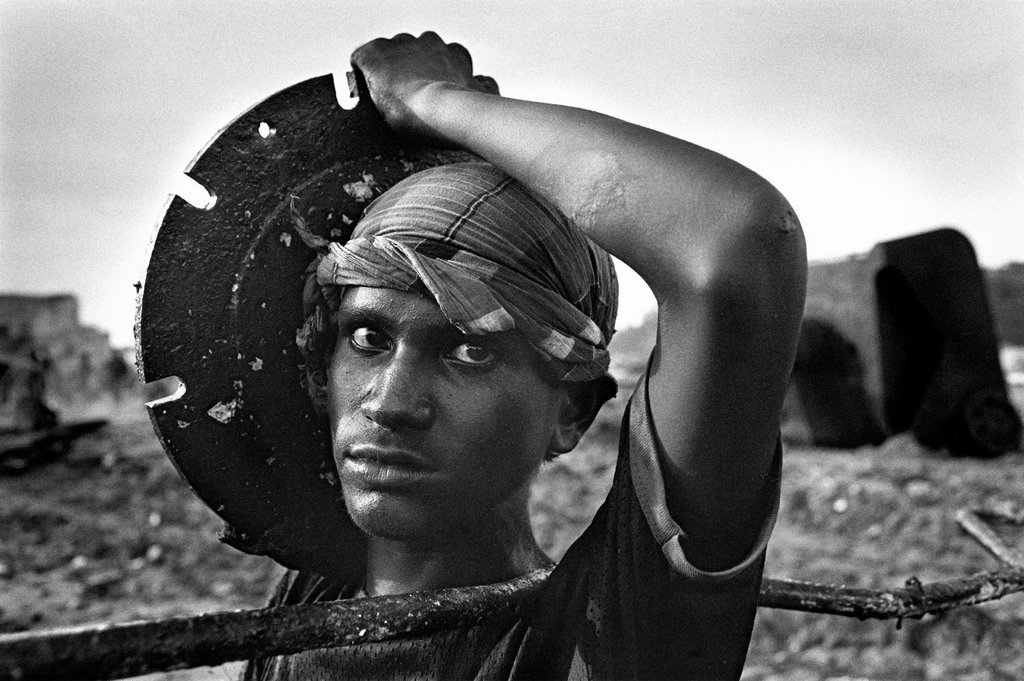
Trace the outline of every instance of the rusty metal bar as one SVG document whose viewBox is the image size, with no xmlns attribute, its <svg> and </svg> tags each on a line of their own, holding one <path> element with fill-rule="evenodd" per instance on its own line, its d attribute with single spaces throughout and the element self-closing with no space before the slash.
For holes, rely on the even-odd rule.
<svg viewBox="0 0 1024 681">
<path fill-rule="evenodd" d="M 504 584 L 362 600 L 310 604 L 110 625 L 86 626 L 57 630 L 0 635 L 0 679 L 22 680 L 63 678 L 114 679 L 151 672 L 221 664 L 260 655 L 275 655 L 333 646 L 344 646 L 414 635 L 470 624 L 490 618 L 514 614 L 540 589 L 549 572 L 542 570 Z M 868 619 L 916 618 L 997 599 L 1024 590 L 1024 568 L 1010 567 L 959 579 L 923 584 L 912 578 L 906 587 L 887 591 L 777 579 L 764 579 L 758 606 Z"/>
<path fill-rule="evenodd" d="M 540 570 L 502 584 L 425 592 L 395 596 L 216 613 L 120 624 L 90 625 L 46 631 L 0 635 L 0 679 L 15 681 L 63 678 L 86 679 L 116 679 L 152 672 L 216 665 L 259 655 L 285 654 L 326 647 L 354 645 L 470 625 L 487 619 L 513 615 L 540 589 L 551 570 Z"/>
<path fill-rule="evenodd" d="M 956 519 L 961 528 L 993 555 L 1004 565 L 1024 569 L 1024 553 L 1017 549 L 1006 544 L 975 512 L 968 509 L 962 509 L 956 513 Z"/>
<path fill-rule="evenodd" d="M 912 577 L 905 587 L 891 590 L 878 590 L 777 579 L 764 579 L 758 606 L 870 619 L 889 619 L 918 618 L 926 614 L 937 614 L 954 608 L 978 604 L 1024 591 L 1024 568 L 1008 567 L 1000 570 L 978 573 L 965 578 L 923 584 Z"/>
</svg>

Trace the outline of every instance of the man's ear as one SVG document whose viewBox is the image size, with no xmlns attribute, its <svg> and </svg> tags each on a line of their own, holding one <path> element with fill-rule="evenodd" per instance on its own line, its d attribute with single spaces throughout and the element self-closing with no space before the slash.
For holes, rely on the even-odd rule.
<svg viewBox="0 0 1024 681">
<path fill-rule="evenodd" d="M 563 392 L 556 426 L 552 436 L 549 451 L 558 454 L 569 452 L 576 446 L 584 433 L 589 427 L 605 402 L 615 396 L 618 387 L 613 377 L 607 374 L 587 382 L 563 382 L 562 387 Z"/>
</svg>

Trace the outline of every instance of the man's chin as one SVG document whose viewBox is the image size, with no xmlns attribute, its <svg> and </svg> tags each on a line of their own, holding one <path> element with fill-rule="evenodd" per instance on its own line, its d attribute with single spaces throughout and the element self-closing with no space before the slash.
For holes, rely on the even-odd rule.
<svg viewBox="0 0 1024 681">
<path fill-rule="evenodd" d="M 405 495 L 392 494 L 384 492 L 358 489 L 350 489 L 345 492 L 346 507 L 353 522 L 362 532 L 368 536 L 391 541 L 414 542 L 418 543 L 440 537 L 444 533 L 439 531 L 445 523 L 438 518 L 436 506 L 432 508 Z"/>
</svg>

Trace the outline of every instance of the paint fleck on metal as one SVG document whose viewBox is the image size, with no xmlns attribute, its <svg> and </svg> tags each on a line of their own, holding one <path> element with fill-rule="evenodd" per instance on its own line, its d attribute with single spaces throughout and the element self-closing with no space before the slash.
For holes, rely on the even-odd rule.
<svg viewBox="0 0 1024 681">
<path fill-rule="evenodd" d="M 241 405 L 241 399 L 235 398 L 228 402 L 218 402 L 206 412 L 209 416 L 222 423 L 228 423 L 234 416 L 237 410 Z"/>
</svg>

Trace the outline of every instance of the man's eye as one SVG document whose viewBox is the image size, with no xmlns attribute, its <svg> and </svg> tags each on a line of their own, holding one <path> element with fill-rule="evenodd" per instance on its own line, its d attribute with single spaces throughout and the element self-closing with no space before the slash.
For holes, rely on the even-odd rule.
<svg viewBox="0 0 1024 681">
<path fill-rule="evenodd" d="M 386 334 L 374 330 L 368 327 L 359 327 L 352 332 L 350 337 L 351 343 L 356 349 L 371 351 L 380 351 L 389 349 L 390 340 Z"/>
<path fill-rule="evenodd" d="M 488 348 L 481 345 L 477 345 L 469 343 L 464 343 L 457 346 L 451 351 L 450 356 L 459 362 L 466 364 L 479 366 L 488 364 L 495 359 L 494 353 Z"/>
</svg>

